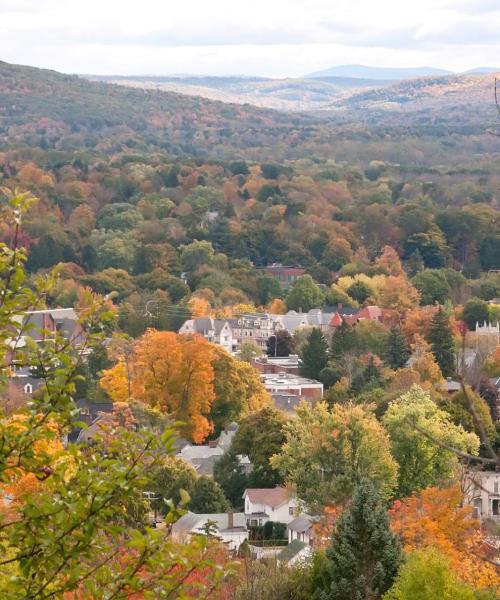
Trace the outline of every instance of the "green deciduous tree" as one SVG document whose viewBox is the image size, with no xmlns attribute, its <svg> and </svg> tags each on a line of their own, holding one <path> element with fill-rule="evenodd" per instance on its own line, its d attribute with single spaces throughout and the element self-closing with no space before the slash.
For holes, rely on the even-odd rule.
<svg viewBox="0 0 500 600">
<path fill-rule="evenodd" d="M 433 548 L 411 552 L 405 563 L 401 568 L 393 585 L 388 592 L 384 595 L 383 600 L 474 600 L 478 598 L 471 587 L 461 582 L 451 569 L 448 559 L 437 550 Z"/>
<path fill-rule="evenodd" d="M 196 471 L 192 466 L 182 459 L 174 456 L 169 456 L 162 460 L 151 474 L 152 483 L 151 490 L 156 496 L 160 498 L 157 507 L 163 513 L 168 512 L 168 505 L 164 502 L 170 500 L 176 505 L 180 503 L 181 499 L 181 489 L 189 493 L 193 487 L 197 477 Z"/>
<path fill-rule="evenodd" d="M 189 492 L 190 496 L 188 507 L 192 512 L 204 514 L 211 513 L 220 513 L 227 512 L 230 507 L 227 499 L 223 491 L 216 481 L 211 477 L 204 475 L 196 479 L 193 486 Z"/>
<path fill-rule="evenodd" d="M 331 544 L 327 551 L 324 577 L 325 589 L 315 591 L 315 597 L 319 600 L 378 600 L 391 586 L 403 559 L 400 545 L 395 535 L 391 532 L 388 515 L 385 508 L 379 499 L 377 489 L 370 481 L 362 480 L 355 488 L 351 506 L 339 518 Z"/>
<path fill-rule="evenodd" d="M 314 281 L 310 275 L 304 275 L 299 277 L 287 294 L 285 300 L 287 307 L 291 310 L 302 311 L 306 312 L 313 308 L 319 307 L 323 305 L 325 299 L 325 295 L 319 286 Z"/>
<path fill-rule="evenodd" d="M 399 472 L 398 495 L 407 496 L 413 492 L 448 480 L 455 475 L 459 463 L 456 454 L 435 442 L 424 434 L 431 436 L 439 442 L 463 451 L 477 454 L 479 447 L 479 438 L 473 433 L 468 433 L 460 426 L 453 424 L 448 413 L 440 409 L 427 393 L 415 384 L 407 393 L 391 403 L 383 419 L 384 424 L 390 436 L 393 455 L 399 463 Z"/>
<path fill-rule="evenodd" d="M 449 318 L 440 306 L 438 310 L 431 320 L 427 340 L 431 345 L 432 352 L 436 360 L 440 367 L 442 374 L 446 377 L 452 376 L 455 372 L 455 346 L 453 336 L 449 322 Z"/>
<path fill-rule="evenodd" d="M 270 464 L 270 458 L 280 451 L 281 447 L 285 440 L 284 426 L 286 422 L 284 415 L 275 409 L 270 407 L 250 415 L 242 420 L 239 428 L 233 440 L 232 448 L 235 452 L 248 456 L 253 466 L 253 470 L 249 475 L 249 485 L 255 487 L 271 487 L 282 482 L 282 478 L 279 472 Z"/>
<path fill-rule="evenodd" d="M 474 331 L 477 324 L 481 325 L 489 321 L 489 316 L 488 303 L 485 301 L 478 298 L 470 298 L 465 305 L 463 311 L 462 318 L 465 322 L 470 330 Z"/>
<path fill-rule="evenodd" d="M 286 441 L 281 450 L 272 458 L 272 464 L 296 487 L 299 497 L 313 510 L 319 510 L 326 504 L 346 501 L 358 481 L 363 478 L 369 478 L 385 497 L 390 496 L 397 480 L 397 465 L 391 455 L 389 438 L 373 414 L 361 406 L 348 405 L 344 406 L 334 405 L 330 411 L 325 403 L 318 403 L 313 407 L 303 402 L 298 408 L 296 417 L 285 426 Z"/>
<path fill-rule="evenodd" d="M 284 330 L 278 330 L 273 335 L 268 338 L 266 345 L 266 352 L 269 357 L 287 357 L 293 352 L 294 346 L 294 340 L 288 331 Z"/>
</svg>

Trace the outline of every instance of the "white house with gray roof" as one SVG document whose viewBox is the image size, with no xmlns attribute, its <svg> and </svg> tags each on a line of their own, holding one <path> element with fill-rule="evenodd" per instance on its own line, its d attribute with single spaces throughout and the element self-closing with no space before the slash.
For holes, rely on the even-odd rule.
<svg viewBox="0 0 500 600">
<path fill-rule="evenodd" d="M 235 341 L 233 338 L 233 332 L 230 324 L 228 320 L 216 319 L 209 317 L 199 317 L 197 318 L 188 320 L 183 324 L 179 330 L 179 334 L 197 334 L 201 335 L 210 342 L 215 343 L 221 346 L 229 352 L 234 351 Z"/>
<path fill-rule="evenodd" d="M 245 513 L 229 513 L 197 514 L 188 512 L 172 525 L 172 536 L 182 542 L 186 540 L 193 535 L 201 535 L 206 534 L 206 529 L 210 528 L 216 536 L 232 550 L 237 550 L 242 543 L 248 539 L 248 530 L 246 524 Z"/>
</svg>

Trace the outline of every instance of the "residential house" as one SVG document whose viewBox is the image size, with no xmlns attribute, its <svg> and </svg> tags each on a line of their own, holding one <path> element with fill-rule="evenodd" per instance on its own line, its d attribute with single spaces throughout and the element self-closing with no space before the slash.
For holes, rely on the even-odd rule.
<svg viewBox="0 0 500 600">
<path fill-rule="evenodd" d="M 179 334 L 198 334 L 202 336 L 210 342 L 220 345 L 231 353 L 234 349 L 235 343 L 233 336 L 232 328 L 228 320 L 216 319 L 209 317 L 200 317 L 188 320 L 183 324 L 179 330 Z"/>
<path fill-rule="evenodd" d="M 207 529 L 213 530 L 213 534 L 217 537 L 232 550 L 237 550 L 242 543 L 248 539 L 248 532 L 246 524 L 246 518 L 244 513 L 229 513 L 197 514 L 189 512 L 178 519 L 172 526 L 172 536 L 180 541 L 184 541 L 193 535 L 201 535 L 206 534 Z"/>
<path fill-rule="evenodd" d="M 298 540 L 307 544 L 308 545 L 312 545 L 314 536 L 314 529 L 313 527 L 314 521 L 313 517 L 307 514 L 301 514 L 287 525 L 288 540 L 290 544 L 294 540 Z"/>
<path fill-rule="evenodd" d="M 500 521 L 500 472 L 474 472 L 468 472 L 467 478 L 469 483 L 466 495 L 470 503 L 474 507 L 477 518 L 484 519 L 492 519 Z"/>
<path fill-rule="evenodd" d="M 266 313 L 246 313 L 240 315 L 236 318 L 231 320 L 232 330 L 235 346 L 238 347 L 244 342 L 253 341 L 264 353 L 267 348 L 267 340 L 271 337 L 278 331 L 284 329 L 280 319 L 281 315 L 273 315 Z"/>
<path fill-rule="evenodd" d="M 296 514 L 299 509 L 297 497 L 286 488 L 278 486 L 274 488 L 247 488 L 243 494 L 245 517 L 248 526 L 259 526 L 263 525 L 268 521 L 278 522 L 287 524 L 294 520 Z"/>
<path fill-rule="evenodd" d="M 10 360 L 12 367 L 12 384 L 22 393 L 29 397 L 40 385 L 40 379 L 35 376 L 31 366 L 19 364 L 19 353 L 26 345 L 29 338 L 38 344 L 42 344 L 53 340 L 56 335 L 60 335 L 72 345 L 77 346 L 83 342 L 83 330 L 76 312 L 72 307 L 63 309 L 47 309 L 27 312 L 17 317 L 17 321 L 21 326 L 21 336 L 17 339 L 11 341 L 11 351 Z"/>
<path fill-rule="evenodd" d="M 232 423 L 222 431 L 218 439 L 203 445 L 195 445 L 188 443 L 183 446 L 177 454 L 177 457 L 181 458 L 190 464 L 197 471 L 198 475 L 206 475 L 213 476 L 213 470 L 216 462 L 229 450 L 233 438 L 238 428 L 237 423 Z M 247 455 L 238 455 L 239 463 L 245 472 L 250 472 L 252 466 Z"/>
</svg>

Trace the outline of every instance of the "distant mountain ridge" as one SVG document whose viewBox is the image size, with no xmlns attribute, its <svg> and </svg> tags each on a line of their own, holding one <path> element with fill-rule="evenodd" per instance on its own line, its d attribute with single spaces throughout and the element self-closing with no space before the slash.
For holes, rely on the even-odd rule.
<svg viewBox="0 0 500 600">
<path fill-rule="evenodd" d="M 418 77 L 437 76 L 445 76 L 454 74 L 448 70 L 424 66 L 423 67 L 405 68 L 375 67 L 362 65 L 341 65 L 321 70 L 305 76 L 309 78 L 341 77 L 377 80 L 401 80 L 410 79 Z"/>
</svg>

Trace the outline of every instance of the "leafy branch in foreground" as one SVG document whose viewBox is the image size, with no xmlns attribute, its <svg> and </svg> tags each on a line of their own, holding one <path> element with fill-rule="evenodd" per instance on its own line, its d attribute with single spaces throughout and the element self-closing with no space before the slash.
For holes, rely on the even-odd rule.
<svg viewBox="0 0 500 600">
<path fill-rule="evenodd" d="M 38 344 L 28 337 L 23 313 L 44 306 L 44 298 L 53 281 L 52 276 L 37 279 L 33 290 L 27 286 L 24 267 L 26 252 L 17 246 L 22 219 L 35 200 L 29 196 L 4 190 L 1 207 L 2 217 L 10 222 L 14 231 L 12 247 L 0 243 L 0 597 L 12 599 L 85 598 L 128 598 L 135 594 L 145 598 L 197 597 L 200 589 L 210 592 L 226 576 L 220 562 L 224 557 L 213 541 L 201 537 L 181 546 L 169 536 L 169 526 L 180 513 L 172 506 L 164 530 L 152 531 L 145 526 L 146 512 L 138 517 L 135 508 L 149 482 L 147 475 L 163 457 L 173 452 L 175 432 L 170 428 L 160 437 L 146 429 L 135 433 L 113 425 L 92 446 L 82 447 L 61 442 L 74 424 L 77 411 L 73 401 L 79 366 L 95 345 L 102 342 L 106 325 L 114 315 L 105 302 L 89 292 L 79 312 L 84 333 L 82 342 L 77 347 L 56 334 L 46 342 Z M 27 406 L 13 414 L 5 414 L 2 396 L 16 365 L 36 365 L 41 385 Z"/>
</svg>

